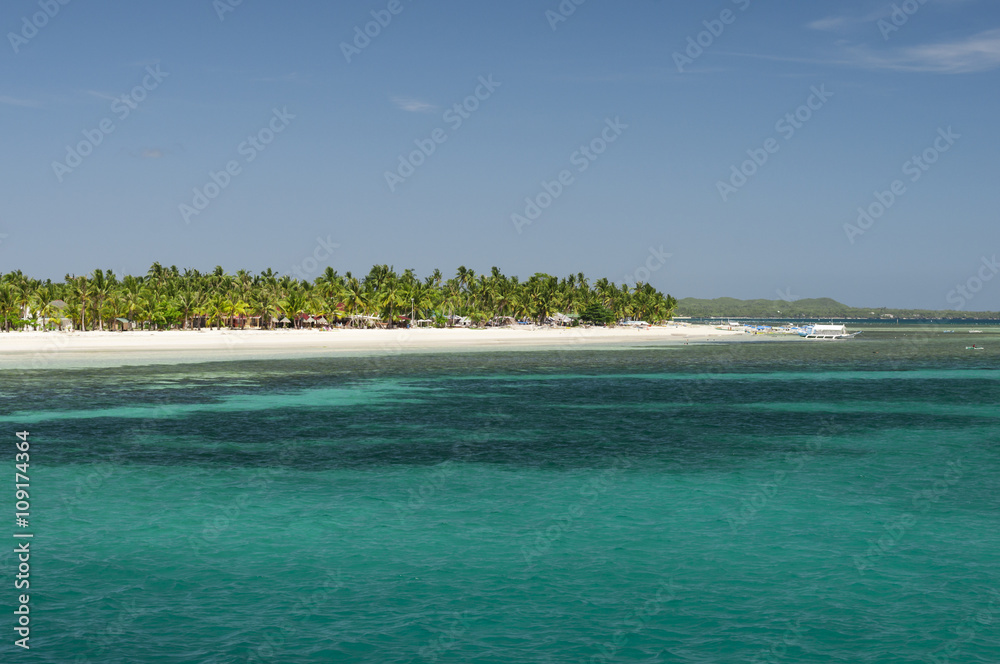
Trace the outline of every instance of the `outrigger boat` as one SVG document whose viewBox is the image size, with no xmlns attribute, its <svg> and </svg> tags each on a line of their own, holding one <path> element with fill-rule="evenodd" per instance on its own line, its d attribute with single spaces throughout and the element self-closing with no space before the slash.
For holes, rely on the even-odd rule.
<svg viewBox="0 0 1000 664">
<path fill-rule="evenodd" d="M 829 325 L 813 324 L 815 325 L 804 326 L 799 335 L 807 339 L 830 340 L 836 340 L 851 339 L 861 333 L 860 331 L 852 333 L 848 332 L 845 325 Z"/>
</svg>

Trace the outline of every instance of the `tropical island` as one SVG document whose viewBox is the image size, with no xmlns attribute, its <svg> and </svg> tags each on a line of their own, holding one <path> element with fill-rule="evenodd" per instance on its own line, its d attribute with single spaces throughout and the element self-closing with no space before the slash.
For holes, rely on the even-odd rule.
<svg viewBox="0 0 1000 664">
<path fill-rule="evenodd" d="M 852 307 L 829 298 L 807 298 L 788 301 L 759 299 L 743 300 L 722 297 L 713 299 L 681 298 L 677 304 L 676 316 L 688 318 L 745 318 L 768 319 L 868 319 L 872 318 L 914 320 L 962 319 L 977 320 L 1000 319 L 1000 312 L 886 308 Z"/>
<path fill-rule="evenodd" d="M 671 320 L 678 302 L 647 284 L 618 285 L 602 277 L 591 284 L 582 272 L 562 279 L 540 272 L 525 280 L 507 276 L 494 266 L 489 274 L 478 274 L 462 265 L 453 277 L 446 279 L 439 269 L 421 280 L 410 268 L 399 274 L 389 265 L 376 265 L 362 278 L 328 267 L 312 281 L 279 274 L 270 269 L 254 274 L 242 269 L 231 275 L 220 266 L 207 273 L 154 263 L 144 275 L 117 276 L 110 270 L 97 269 L 85 276 L 67 275 L 62 282 L 34 279 L 18 271 L 0 275 L 0 326 L 3 330 L 146 331 L 203 329 L 262 330 L 311 327 L 390 328 L 419 326 L 480 328 L 529 323 L 570 326 L 643 322 L 655 324 Z"/>
</svg>

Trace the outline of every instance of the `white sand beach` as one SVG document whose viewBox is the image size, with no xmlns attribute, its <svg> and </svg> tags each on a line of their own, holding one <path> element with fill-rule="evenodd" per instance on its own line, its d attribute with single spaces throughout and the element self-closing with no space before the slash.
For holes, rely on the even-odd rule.
<svg viewBox="0 0 1000 664">
<path fill-rule="evenodd" d="M 0 367 L 51 367 L 247 359 L 349 354 L 378 354 L 459 350 L 564 349 L 641 344 L 673 345 L 745 337 L 743 333 L 717 329 L 704 325 L 679 324 L 644 328 L 568 328 L 404 329 L 252 330 L 141 331 L 115 332 L 22 332 L 0 333 Z"/>
</svg>

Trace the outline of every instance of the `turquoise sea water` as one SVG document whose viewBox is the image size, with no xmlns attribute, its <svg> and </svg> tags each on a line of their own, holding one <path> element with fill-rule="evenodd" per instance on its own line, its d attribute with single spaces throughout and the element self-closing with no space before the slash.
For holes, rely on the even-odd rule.
<svg viewBox="0 0 1000 664">
<path fill-rule="evenodd" d="M 843 343 L 780 342 L 605 350 L 411 355 L 0 373 L 0 427 L 10 442 L 3 457 L 13 470 L 15 430 L 31 431 L 31 651 L 13 647 L 13 546 L 0 553 L 7 621 L 0 657 L 5 662 L 998 662 L 1000 657 L 1000 347 L 988 333 L 974 339 L 988 351 L 965 352 L 965 337 L 878 335 Z M 4 490 L 6 510 L 14 512 L 13 492 Z"/>
</svg>

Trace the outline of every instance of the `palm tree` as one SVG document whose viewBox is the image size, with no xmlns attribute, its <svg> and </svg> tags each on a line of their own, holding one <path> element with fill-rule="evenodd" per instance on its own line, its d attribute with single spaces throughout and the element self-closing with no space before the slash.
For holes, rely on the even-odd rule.
<svg viewBox="0 0 1000 664">
<path fill-rule="evenodd" d="M 203 299 L 203 294 L 199 291 L 185 288 L 179 292 L 176 298 L 176 302 L 179 309 L 183 316 L 182 330 L 188 328 L 190 319 L 192 315 L 197 309 Z"/>
<path fill-rule="evenodd" d="M 271 329 L 273 320 L 277 317 L 280 312 L 277 299 L 272 288 L 266 286 L 262 286 L 252 293 L 249 305 L 250 314 L 258 316 L 268 329 Z"/>
<path fill-rule="evenodd" d="M 154 262 L 147 272 L 147 276 L 152 283 L 155 283 L 161 286 L 168 272 L 158 262 Z"/>
<path fill-rule="evenodd" d="M 214 291 L 210 296 L 204 306 L 204 310 L 209 326 L 217 326 L 220 330 L 222 327 L 222 322 L 226 315 L 227 303 L 224 294 L 218 291 Z"/>
<path fill-rule="evenodd" d="M 119 290 L 114 290 L 106 297 L 102 315 L 109 321 L 113 323 L 116 319 L 125 317 L 128 314 L 123 293 Z"/>
<path fill-rule="evenodd" d="M 130 275 L 126 275 L 122 281 L 122 290 L 123 300 L 128 314 L 128 318 L 131 322 L 135 323 L 135 312 L 140 302 L 142 290 L 142 278 Z"/>
<path fill-rule="evenodd" d="M 362 284 L 358 279 L 352 277 L 348 277 L 345 287 L 345 305 L 352 318 L 351 325 L 353 326 L 355 322 L 355 317 L 359 311 L 363 313 L 369 304 Z"/>
<path fill-rule="evenodd" d="M 417 282 L 410 292 L 415 317 L 422 318 L 426 318 L 428 313 L 433 310 L 435 299 L 435 291 L 429 284 Z"/>
<path fill-rule="evenodd" d="M 303 291 L 298 289 L 294 289 L 287 293 L 286 297 L 282 300 L 279 303 L 284 312 L 285 316 L 291 317 L 294 323 L 295 328 L 300 328 L 300 320 L 299 315 L 305 312 L 308 303 L 308 299 Z"/>
<path fill-rule="evenodd" d="M 316 285 L 319 290 L 320 296 L 325 300 L 323 309 L 327 312 L 331 312 L 335 311 L 345 290 L 344 280 L 333 267 L 328 266 L 322 275 L 316 279 Z"/>
<path fill-rule="evenodd" d="M 643 282 L 630 287 L 601 278 L 591 284 L 581 272 L 561 279 L 541 272 L 522 282 L 517 276 L 507 277 L 495 266 L 481 276 L 461 265 L 455 277 L 444 280 L 439 269 L 421 281 L 411 268 L 397 274 L 389 264 L 374 265 L 364 278 L 355 278 L 349 271 L 342 275 L 329 266 L 315 281 L 302 281 L 267 269 L 255 275 L 241 269 L 231 276 L 219 265 L 210 273 L 153 264 L 145 275 L 125 275 L 119 280 L 111 270 L 96 270 L 82 277 L 67 275 L 62 283 L 41 282 L 16 271 L 0 275 L 0 327 L 6 331 L 23 326 L 25 319 L 50 319 L 61 315 L 51 303 L 62 298 L 66 303 L 65 315 L 71 316 L 81 330 L 104 329 L 107 322 L 125 316 L 138 325 L 158 329 L 176 324 L 188 329 L 194 316 L 207 315 L 209 325 L 220 327 L 242 316 L 263 317 L 262 327 L 273 327 L 273 320 L 283 314 L 295 319 L 298 328 L 300 313 L 321 313 L 342 318 L 349 315 L 354 325 L 358 314 L 376 314 L 395 326 L 399 314 L 410 304 L 413 317 L 432 318 L 442 326 L 457 315 L 469 316 L 478 324 L 499 324 L 506 315 L 543 321 L 557 311 L 577 314 L 597 306 L 612 313 L 616 319 L 639 318 L 656 323 L 673 317 L 678 301 Z"/>
<path fill-rule="evenodd" d="M 394 278 L 387 278 L 383 283 L 381 288 L 376 294 L 376 301 L 381 317 L 388 319 L 388 323 L 390 328 L 394 327 L 395 319 L 395 310 L 397 306 L 402 306 L 403 300 L 402 291 L 400 281 Z"/>
<path fill-rule="evenodd" d="M 234 297 L 236 298 L 226 300 L 227 308 L 227 312 L 230 319 L 230 327 L 234 328 L 236 327 L 235 322 L 238 317 L 245 317 L 249 310 L 249 306 L 244 300 L 239 297 Z M 245 327 L 245 319 L 244 322 L 241 328 Z"/>
<path fill-rule="evenodd" d="M 91 285 L 91 293 L 98 320 L 98 329 L 103 331 L 103 317 L 102 312 L 104 301 L 108 294 L 110 289 L 110 285 L 104 274 L 99 268 L 92 272 Z"/>
<path fill-rule="evenodd" d="M 86 276 L 74 278 L 67 274 L 66 279 L 67 283 L 72 283 L 73 294 L 79 299 L 80 305 L 80 328 L 81 332 L 86 332 L 86 312 L 89 289 L 89 285 Z"/>
<path fill-rule="evenodd" d="M 17 290 L 11 283 L 0 283 L 0 320 L 2 320 L 4 331 L 10 332 L 13 323 L 20 318 L 18 311 Z"/>
<path fill-rule="evenodd" d="M 57 314 L 58 310 L 51 304 L 56 298 L 54 286 L 49 282 L 34 289 L 31 294 L 31 300 L 29 306 L 34 315 L 34 324 L 37 328 L 38 319 L 46 320 L 46 324 L 42 328 L 44 332 L 48 326 L 47 319 Z"/>
</svg>

